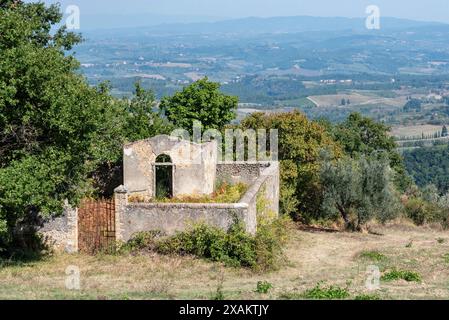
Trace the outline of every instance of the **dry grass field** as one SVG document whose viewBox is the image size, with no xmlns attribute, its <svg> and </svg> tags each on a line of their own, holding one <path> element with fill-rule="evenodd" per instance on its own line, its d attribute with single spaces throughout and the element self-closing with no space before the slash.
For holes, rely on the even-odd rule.
<svg viewBox="0 0 449 320">
<path fill-rule="evenodd" d="M 0 299 L 212 299 L 221 285 L 225 299 L 278 299 L 289 295 L 297 296 L 322 280 L 327 285 L 336 285 L 349 290 L 351 300 L 357 295 L 370 294 L 365 287 L 367 265 L 378 265 L 382 273 L 395 269 L 417 272 L 422 278 L 422 282 L 409 282 L 402 280 L 387 282 L 381 280 L 380 289 L 374 293 L 381 299 L 449 299 L 449 232 L 414 226 L 402 223 L 381 227 L 373 227 L 374 234 L 367 234 L 323 231 L 318 229 L 302 230 L 298 227 L 292 234 L 290 243 L 286 251 L 288 262 L 277 271 L 263 274 L 256 274 L 248 270 L 236 269 L 190 257 L 171 257 L 152 254 L 119 256 L 54 255 L 41 261 L 21 264 L 3 264 L 0 268 Z M 65 289 L 66 269 L 69 265 L 77 266 L 81 274 L 81 288 L 78 292 Z M 258 281 L 268 281 L 273 287 L 267 294 L 255 293 Z"/>
<path fill-rule="evenodd" d="M 379 96 L 369 92 L 357 92 L 353 91 L 355 92 L 336 94 L 338 95 L 329 95 L 311 96 L 307 98 L 314 103 L 319 107 L 341 106 L 341 99 L 350 100 L 350 105 L 354 106 L 373 105 L 382 105 L 396 107 L 403 107 L 407 101 L 406 100 L 406 96 L 400 96 L 393 98 L 388 98 Z"/>
</svg>

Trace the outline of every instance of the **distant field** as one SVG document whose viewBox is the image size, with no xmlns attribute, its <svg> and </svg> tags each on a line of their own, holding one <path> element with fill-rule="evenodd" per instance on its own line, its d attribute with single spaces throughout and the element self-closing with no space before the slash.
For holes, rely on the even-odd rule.
<svg viewBox="0 0 449 320">
<path fill-rule="evenodd" d="M 391 135 L 397 137 L 408 137 L 419 136 L 423 134 L 425 135 L 432 134 L 443 129 L 441 125 L 413 125 L 411 126 L 401 126 L 393 127 L 391 131 Z"/>
<path fill-rule="evenodd" d="M 308 98 L 299 98 L 297 99 L 287 100 L 279 101 L 277 104 L 280 106 L 285 106 L 304 107 L 316 107 L 317 105 L 312 101 Z"/>
<path fill-rule="evenodd" d="M 340 106 L 343 99 L 350 100 L 350 105 L 377 105 L 382 104 L 388 106 L 401 107 L 405 105 L 406 101 L 406 96 L 390 97 L 384 97 L 380 95 L 373 94 L 372 92 L 353 92 L 349 93 L 343 93 L 335 95 L 329 95 L 311 96 L 307 98 L 314 103 L 319 107 Z"/>
</svg>

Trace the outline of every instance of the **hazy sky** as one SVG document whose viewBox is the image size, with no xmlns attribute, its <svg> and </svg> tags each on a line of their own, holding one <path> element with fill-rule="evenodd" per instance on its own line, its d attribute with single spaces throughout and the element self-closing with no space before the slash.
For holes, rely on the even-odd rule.
<svg viewBox="0 0 449 320">
<path fill-rule="evenodd" d="M 369 5 L 376 5 L 380 7 L 382 15 L 387 16 L 420 20 L 449 22 L 449 0 L 444 0 L 44 0 L 48 3 L 59 2 L 64 6 L 75 4 L 79 6 L 82 14 L 97 15 L 125 14 L 129 15 L 147 13 L 162 15 L 184 15 L 219 17 L 228 18 L 254 16 L 287 16 L 297 15 L 330 16 L 359 17 L 365 16 L 365 8 Z"/>
</svg>

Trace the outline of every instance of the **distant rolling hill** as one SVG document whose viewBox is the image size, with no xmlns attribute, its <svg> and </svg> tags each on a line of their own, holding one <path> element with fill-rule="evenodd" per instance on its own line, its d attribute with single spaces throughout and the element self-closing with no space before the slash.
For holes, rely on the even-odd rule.
<svg viewBox="0 0 449 320">
<path fill-rule="evenodd" d="M 151 25 L 145 26 L 142 20 L 142 27 L 124 28 L 97 30 L 91 30 L 87 33 L 94 35 L 99 33 L 104 34 L 124 35 L 129 34 L 206 34 L 240 34 L 289 33 L 309 32 L 318 31 L 344 31 L 365 32 L 372 31 L 365 28 L 365 18 L 323 17 L 299 16 L 293 16 L 291 17 L 279 17 L 263 18 L 253 17 L 213 22 L 191 23 L 172 23 L 155 25 Z M 386 31 L 401 30 L 428 27 L 436 27 L 449 28 L 447 24 L 432 22 L 426 22 L 403 19 L 385 17 L 381 19 L 381 30 Z"/>
</svg>

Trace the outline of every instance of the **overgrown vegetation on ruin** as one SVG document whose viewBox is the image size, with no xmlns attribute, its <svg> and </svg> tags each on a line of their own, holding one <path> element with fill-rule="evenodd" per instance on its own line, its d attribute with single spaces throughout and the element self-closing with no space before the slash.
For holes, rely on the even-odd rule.
<svg viewBox="0 0 449 320">
<path fill-rule="evenodd" d="M 221 182 L 216 188 L 215 192 L 210 195 L 197 195 L 179 196 L 171 198 L 159 198 L 151 199 L 150 202 L 155 203 L 238 203 L 241 199 L 248 189 L 248 185 L 244 183 L 231 184 L 226 182 Z M 136 203 L 142 203 L 146 202 L 143 197 L 135 196 L 129 196 L 129 202 Z"/>
</svg>

